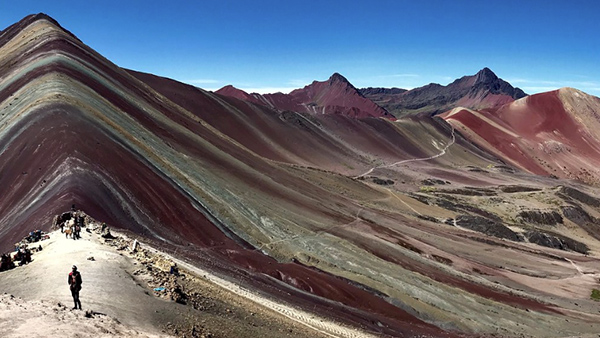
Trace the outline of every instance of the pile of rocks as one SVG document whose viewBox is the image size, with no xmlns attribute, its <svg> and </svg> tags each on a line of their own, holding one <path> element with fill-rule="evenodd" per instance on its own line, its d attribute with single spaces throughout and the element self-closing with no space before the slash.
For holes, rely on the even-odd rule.
<svg viewBox="0 0 600 338">
<path fill-rule="evenodd" d="M 138 240 L 128 238 L 127 236 L 112 234 L 109 227 L 105 224 L 90 220 L 86 227 L 92 232 L 103 238 L 105 244 L 114 247 L 135 260 L 140 267 L 132 273 L 140 279 L 144 280 L 150 292 L 155 296 L 190 306 L 197 311 L 219 311 L 213 299 L 195 290 L 194 286 L 188 291 L 186 285 L 193 285 L 197 279 L 186 271 L 179 268 L 173 260 L 146 248 Z M 214 337 L 205 323 L 193 321 L 169 324 L 165 329 L 177 336 L 184 337 Z M 229 311 L 228 315 L 233 315 Z"/>
<path fill-rule="evenodd" d="M 96 228 L 95 232 L 105 239 L 105 243 L 114 247 L 119 251 L 126 251 L 142 266 L 137 270 L 132 273 L 137 276 L 145 276 L 148 281 L 148 286 L 152 289 L 155 296 L 172 300 L 181 304 L 186 304 L 190 297 L 184 291 L 181 281 L 186 280 L 186 274 L 180 273 L 178 267 L 173 261 L 162 256 L 153 253 L 146 249 L 136 240 L 132 240 L 123 236 L 115 236 L 111 234 L 108 227 L 101 226 Z"/>
</svg>

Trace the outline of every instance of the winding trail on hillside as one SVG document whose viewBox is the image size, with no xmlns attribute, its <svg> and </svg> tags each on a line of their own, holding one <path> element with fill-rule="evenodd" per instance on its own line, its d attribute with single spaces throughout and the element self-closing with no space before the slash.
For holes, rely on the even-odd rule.
<svg viewBox="0 0 600 338">
<path fill-rule="evenodd" d="M 564 259 L 569 262 L 570 262 L 572 266 L 576 269 L 579 274 L 579 275 L 583 275 L 584 273 L 582 269 L 573 261 L 572 260 L 565 257 Z"/>
<path fill-rule="evenodd" d="M 388 188 L 386 188 L 392 195 L 407 207 L 417 214 L 421 216 L 423 216 L 423 214 L 418 211 L 403 200 L 395 193 L 390 189 Z"/>
<path fill-rule="evenodd" d="M 371 173 L 376 169 L 393 167 L 394 166 L 411 162 L 426 161 L 434 159 L 443 156 L 446 152 L 448 148 L 454 144 L 456 139 L 455 136 L 455 131 L 454 126 L 450 125 L 452 129 L 451 134 L 451 141 L 437 154 L 429 157 L 412 159 L 402 160 L 391 164 L 376 166 L 370 169 L 366 172 L 353 178 L 357 179 L 363 177 Z"/>
</svg>

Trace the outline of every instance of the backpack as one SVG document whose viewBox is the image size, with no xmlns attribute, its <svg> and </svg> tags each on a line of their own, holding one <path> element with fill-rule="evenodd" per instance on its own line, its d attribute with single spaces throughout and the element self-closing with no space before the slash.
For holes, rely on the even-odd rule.
<svg viewBox="0 0 600 338">
<path fill-rule="evenodd" d="M 74 290 L 78 289 L 77 280 L 78 274 L 77 272 L 75 273 L 70 273 L 71 283 L 70 282 L 70 287 L 73 291 Z"/>
</svg>

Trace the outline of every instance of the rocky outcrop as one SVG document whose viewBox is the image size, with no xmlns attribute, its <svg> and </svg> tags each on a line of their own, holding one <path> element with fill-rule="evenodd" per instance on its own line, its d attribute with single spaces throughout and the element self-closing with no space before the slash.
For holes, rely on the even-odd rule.
<svg viewBox="0 0 600 338">
<path fill-rule="evenodd" d="M 468 215 L 458 215 L 455 220 L 457 225 L 461 227 L 467 228 L 494 237 L 506 239 L 514 241 L 521 241 L 521 238 L 513 231 L 508 228 L 498 221 L 493 220 L 478 216 Z"/>
<path fill-rule="evenodd" d="M 492 168 L 499 172 L 513 174 L 516 172 L 516 169 L 512 167 L 505 165 L 496 165 L 492 167 Z"/>
<path fill-rule="evenodd" d="M 563 217 L 556 211 L 551 211 L 529 210 L 519 212 L 518 216 L 523 222 L 530 223 L 535 223 L 545 225 L 554 225 L 563 223 Z"/>
<path fill-rule="evenodd" d="M 562 235 L 543 232 L 536 230 L 526 231 L 525 236 L 529 242 L 537 244 L 542 246 L 564 250 L 568 250 L 586 254 L 589 252 L 589 248 L 585 244 Z"/>
<path fill-rule="evenodd" d="M 532 192 L 541 191 L 541 189 L 532 187 L 517 185 L 509 185 L 507 186 L 501 186 L 499 187 L 502 192 L 509 193 L 528 192 Z"/>
<path fill-rule="evenodd" d="M 599 220 L 589 214 L 579 205 L 574 204 L 570 206 L 564 206 L 561 208 L 563 214 L 565 218 L 576 224 L 586 231 L 589 235 L 599 240 L 600 240 L 600 227 L 598 226 Z"/>
<path fill-rule="evenodd" d="M 452 196 L 439 194 L 435 196 L 427 196 L 420 194 L 413 193 L 408 195 L 409 196 L 423 203 L 430 205 L 435 205 L 448 210 L 456 212 L 463 212 L 475 214 L 487 219 L 493 220 L 497 222 L 501 222 L 502 220 L 499 216 L 486 210 L 481 209 L 469 204 L 464 203 Z"/>
<path fill-rule="evenodd" d="M 571 206 L 563 206 L 561 209 L 564 217 L 576 224 L 581 226 L 585 224 L 590 223 L 596 222 L 596 219 L 587 213 L 584 209 L 577 205 L 573 205 Z"/>
<path fill-rule="evenodd" d="M 448 181 L 445 181 L 440 179 L 430 178 L 428 178 L 421 181 L 421 184 L 426 186 L 441 185 L 452 184 Z"/>
<path fill-rule="evenodd" d="M 571 198 L 587 205 L 594 207 L 600 207 L 600 199 L 591 196 L 577 189 L 565 186 L 561 186 L 557 194 L 567 201 Z"/>
<path fill-rule="evenodd" d="M 393 180 L 387 179 L 382 179 L 377 177 L 373 177 L 375 178 L 372 178 L 373 183 L 380 185 L 386 186 L 391 185 L 393 185 L 395 182 Z"/>
</svg>

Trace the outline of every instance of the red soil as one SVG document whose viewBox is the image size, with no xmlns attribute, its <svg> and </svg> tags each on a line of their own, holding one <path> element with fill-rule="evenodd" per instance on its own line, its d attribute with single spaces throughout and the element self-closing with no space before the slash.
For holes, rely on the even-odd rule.
<svg viewBox="0 0 600 338">
<path fill-rule="evenodd" d="M 337 114 L 349 116 L 354 118 L 377 117 L 392 117 L 384 109 L 378 106 L 370 100 L 362 96 L 355 87 L 350 84 L 344 77 L 336 73 L 329 80 L 320 82 L 316 81 L 309 85 L 301 89 L 297 89 L 288 94 L 279 93 L 259 95 L 261 94 L 248 94 L 243 91 L 231 86 L 227 86 L 219 89 L 216 93 L 248 101 L 257 104 L 275 108 L 279 110 L 286 110 L 315 114 Z"/>
<path fill-rule="evenodd" d="M 587 128 L 566 110 L 559 96 L 558 90 L 526 97 L 514 103 L 505 105 L 496 110 L 489 110 L 478 112 L 488 119 L 491 123 L 465 110 L 443 118 L 449 121 L 457 121 L 490 144 L 493 149 L 488 150 L 501 153 L 505 160 L 535 174 L 547 175 L 551 174 L 560 177 L 597 181 L 598 177 L 577 176 L 583 172 L 594 172 L 600 162 L 600 145 L 595 137 L 586 132 Z"/>
</svg>

